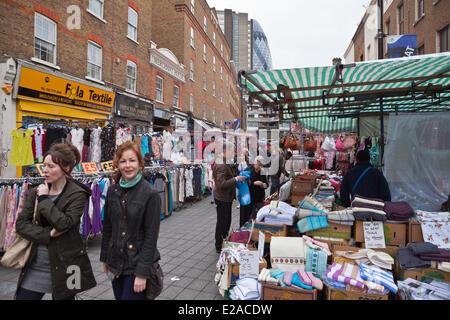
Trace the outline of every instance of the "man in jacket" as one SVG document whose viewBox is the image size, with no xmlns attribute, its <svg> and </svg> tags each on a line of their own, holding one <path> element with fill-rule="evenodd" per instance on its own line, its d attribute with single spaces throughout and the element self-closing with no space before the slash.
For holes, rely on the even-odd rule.
<svg viewBox="0 0 450 320">
<path fill-rule="evenodd" d="M 236 183 L 239 181 L 245 181 L 245 176 L 237 176 L 237 170 L 231 165 L 227 163 L 227 159 L 234 159 L 234 145 L 229 143 L 224 143 L 223 147 L 223 151 L 216 149 L 216 152 L 221 159 L 215 163 L 213 171 L 213 179 L 215 184 L 213 193 L 215 202 L 217 206 L 217 219 L 215 235 L 215 245 L 217 254 L 221 252 L 222 244 L 223 239 L 227 237 L 231 224 L 232 203 L 236 196 Z M 227 155 L 227 148 L 231 154 Z"/>
<path fill-rule="evenodd" d="M 391 201 L 391 196 L 388 184 L 385 178 L 381 172 L 373 167 L 369 162 L 370 158 L 369 152 L 365 150 L 361 150 L 356 154 L 357 163 L 355 167 L 347 172 L 347 173 L 344 177 L 340 190 L 340 198 L 344 207 L 350 207 L 351 203 L 351 198 L 356 194 L 364 197 L 381 199 L 385 201 Z"/>
</svg>

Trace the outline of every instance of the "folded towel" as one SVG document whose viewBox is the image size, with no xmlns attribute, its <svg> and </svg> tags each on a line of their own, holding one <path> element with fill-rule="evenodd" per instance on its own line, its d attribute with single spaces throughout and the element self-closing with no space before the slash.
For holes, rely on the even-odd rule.
<svg viewBox="0 0 450 320">
<path fill-rule="evenodd" d="M 324 212 L 315 211 L 308 209 L 299 208 L 296 214 L 299 219 L 305 218 L 309 216 L 323 216 L 328 215 Z"/>
<path fill-rule="evenodd" d="M 354 214 L 358 212 L 369 212 L 376 213 L 382 215 L 386 215 L 386 213 L 384 211 L 376 209 L 370 208 L 354 207 L 353 209 L 352 207 L 353 214 Z"/>
<path fill-rule="evenodd" d="M 378 284 L 382 285 L 394 293 L 397 293 L 398 289 L 394 281 L 394 278 L 392 272 L 386 271 L 381 269 L 377 267 L 369 266 L 363 263 L 359 263 L 360 275 L 362 279 L 368 281 Z"/>
<path fill-rule="evenodd" d="M 400 220 L 402 221 L 407 220 L 413 216 L 414 216 L 414 211 L 408 203 L 404 201 L 399 201 L 401 202 L 385 202 L 384 210 L 386 213 L 388 219 L 391 220 Z"/>
<path fill-rule="evenodd" d="M 413 243 L 408 243 L 407 246 L 413 253 L 413 254 L 417 256 L 423 254 L 440 254 L 439 248 L 434 244 L 427 242 L 415 242 Z"/>
<path fill-rule="evenodd" d="M 310 216 L 302 219 L 298 221 L 297 226 L 300 233 L 303 233 L 314 230 L 327 227 L 329 226 L 327 220 L 326 216 L 317 216 L 319 217 L 314 216 Z"/>
<path fill-rule="evenodd" d="M 292 278 L 291 283 L 296 286 L 307 290 L 312 290 L 313 288 L 313 287 L 302 282 L 299 276 L 298 272 L 294 273 Z"/>
<path fill-rule="evenodd" d="M 354 212 L 353 215 L 356 221 L 386 221 L 387 219 L 386 215 L 372 212 L 364 211 L 362 212 Z"/>
<path fill-rule="evenodd" d="M 397 257 L 402 268 L 403 269 L 424 268 L 429 268 L 431 265 L 429 261 L 422 260 L 420 257 L 414 255 L 412 251 L 407 247 L 402 247 L 400 248 L 399 248 L 397 253 Z"/>
<path fill-rule="evenodd" d="M 357 204 L 362 205 L 366 204 L 375 206 L 380 208 L 381 209 L 385 208 L 384 207 L 384 202 L 382 199 L 370 198 L 366 198 L 359 195 L 355 195 L 352 201 L 351 206 L 353 207 L 359 205 Z"/>
<path fill-rule="evenodd" d="M 438 249 L 440 253 L 436 254 L 432 253 L 420 254 L 420 259 L 425 260 L 444 262 L 450 262 L 450 250 L 448 249 Z"/>
</svg>

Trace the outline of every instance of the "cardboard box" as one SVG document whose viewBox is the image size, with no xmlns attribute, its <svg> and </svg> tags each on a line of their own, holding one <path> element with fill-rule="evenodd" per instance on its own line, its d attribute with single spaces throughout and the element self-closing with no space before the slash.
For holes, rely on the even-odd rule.
<svg viewBox="0 0 450 320">
<path fill-rule="evenodd" d="M 313 192 L 314 190 L 314 181 L 312 180 L 303 181 L 299 180 L 293 180 L 291 186 L 291 194 L 301 194 L 305 193 L 308 194 Z"/>
<path fill-rule="evenodd" d="M 312 231 L 306 232 L 307 235 L 312 237 L 315 236 L 325 237 L 329 238 L 333 238 L 349 240 L 351 237 L 351 227 L 350 225 L 346 225 L 331 223 L 329 223 L 329 227 L 318 229 Z"/>
<path fill-rule="evenodd" d="M 239 265 L 238 263 L 234 263 L 228 262 L 228 281 L 229 285 L 234 285 L 236 284 L 236 280 L 239 280 Z M 259 271 L 260 273 L 262 269 L 267 268 L 267 262 L 263 257 L 263 261 L 259 263 Z"/>
<path fill-rule="evenodd" d="M 317 289 L 310 290 L 293 288 L 289 287 L 283 287 L 271 284 L 265 283 L 261 283 L 261 292 L 261 300 L 317 300 Z"/>
<path fill-rule="evenodd" d="M 414 222 L 409 222 L 407 228 L 407 243 L 418 242 L 424 242 L 424 240 L 420 223 L 418 222 L 412 221 Z"/>
<path fill-rule="evenodd" d="M 384 222 L 383 225 L 384 230 L 385 242 L 387 245 L 404 246 L 406 245 L 406 234 L 407 224 L 403 223 L 388 223 Z M 363 225 L 363 221 L 355 221 L 355 241 L 361 243 L 365 242 Z"/>
<path fill-rule="evenodd" d="M 330 251 L 332 251 L 336 249 L 336 248 L 345 247 L 349 247 L 348 242 L 347 240 L 337 241 L 329 240 L 325 240 L 318 238 L 314 237 L 312 237 L 318 241 L 325 243 L 327 243 L 329 247 Z"/>
<path fill-rule="evenodd" d="M 395 261 L 395 272 L 397 280 L 404 280 L 408 278 L 411 278 L 419 281 L 423 281 L 423 278 L 428 277 L 448 282 L 450 282 L 450 273 L 434 268 L 424 268 L 410 269 L 406 270 L 402 269 L 397 258 Z"/>
<path fill-rule="evenodd" d="M 346 290 L 332 288 L 327 286 L 325 290 L 326 290 L 326 300 L 388 300 L 389 295 L 384 295 L 372 294 L 354 291 L 350 291 Z"/>
<path fill-rule="evenodd" d="M 291 202 L 290 200 L 291 205 L 295 207 L 299 207 L 300 204 L 309 193 L 304 193 L 302 194 L 291 194 Z"/>
<path fill-rule="evenodd" d="M 265 235 L 265 241 L 266 243 L 270 243 L 271 237 L 274 236 L 287 236 L 287 226 L 285 225 L 279 225 L 263 223 L 256 223 L 255 222 L 254 227 L 252 234 L 252 240 L 254 241 L 258 241 L 259 237 L 259 231 L 263 232 Z"/>
</svg>

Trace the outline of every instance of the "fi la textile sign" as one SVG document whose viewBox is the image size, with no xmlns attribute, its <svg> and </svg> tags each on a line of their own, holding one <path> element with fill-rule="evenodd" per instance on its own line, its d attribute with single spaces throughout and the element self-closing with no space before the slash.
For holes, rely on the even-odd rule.
<svg viewBox="0 0 450 320">
<path fill-rule="evenodd" d="M 396 58 L 407 57 L 417 55 L 417 35 L 413 34 L 407 35 L 397 35 L 387 36 L 388 58 Z"/>
<path fill-rule="evenodd" d="M 114 102 L 115 94 L 112 92 L 93 87 L 55 75 L 46 73 L 23 66 L 21 66 L 19 85 L 17 96 L 18 98 L 22 97 L 31 98 L 74 106 L 99 110 L 105 112 L 110 112 Z"/>
</svg>

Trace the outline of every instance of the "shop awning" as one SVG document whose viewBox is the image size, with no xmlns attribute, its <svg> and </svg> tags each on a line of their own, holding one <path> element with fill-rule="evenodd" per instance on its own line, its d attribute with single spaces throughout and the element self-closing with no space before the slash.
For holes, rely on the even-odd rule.
<svg viewBox="0 0 450 320">
<path fill-rule="evenodd" d="M 204 122 L 200 120 L 194 118 L 194 122 L 196 123 L 204 129 L 206 130 L 210 130 L 212 128 Z"/>
<path fill-rule="evenodd" d="M 281 121 L 294 121 L 311 130 L 323 132 L 350 131 L 356 131 L 357 117 L 362 116 L 393 112 L 425 112 L 450 110 L 450 52 L 437 54 L 416 56 L 405 58 L 361 62 L 347 65 L 339 63 L 335 66 L 314 67 L 291 69 L 249 72 L 244 72 L 242 82 L 251 100 L 260 102 L 263 106 L 272 108 L 279 111 Z"/>
</svg>

